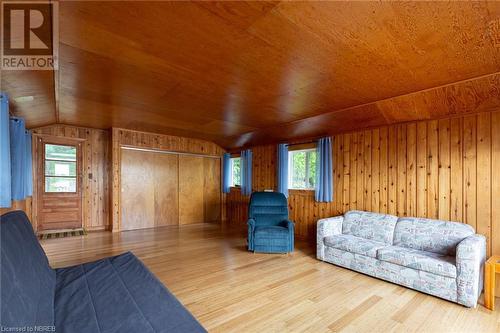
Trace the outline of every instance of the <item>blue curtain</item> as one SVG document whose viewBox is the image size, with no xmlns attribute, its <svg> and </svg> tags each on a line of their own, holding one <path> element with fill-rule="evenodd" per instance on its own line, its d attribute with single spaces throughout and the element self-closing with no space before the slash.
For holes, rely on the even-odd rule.
<svg viewBox="0 0 500 333">
<path fill-rule="evenodd" d="M 6 94 L 0 93 L 0 208 L 11 208 L 11 186 L 10 143 L 9 126 L 10 128 L 8 98 Z"/>
<path fill-rule="evenodd" d="M 318 202 L 331 202 L 333 199 L 333 175 L 332 150 L 332 146 L 331 137 L 322 138 L 318 141 L 317 154 L 317 166 L 316 179 L 315 200 Z"/>
<path fill-rule="evenodd" d="M 230 191 L 230 180 L 231 176 L 230 163 L 230 159 L 231 155 L 228 153 L 224 153 L 222 162 L 223 164 L 222 169 L 223 167 L 223 170 L 222 189 L 223 193 L 229 193 Z"/>
<path fill-rule="evenodd" d="M 27 131 L 25 133 L 25 142 L 26 140 L 25 149 L 25 162 L 26 160 L 25 169 L 25 196 L 32 196 L 33 192 L 33 186 L 32 163 L 32 137 L 31 132 Z"/>
<path fill-rule="evenodd" d="M 288 144 L 278 144 L 277 149 L 278 161 L 277 172 L 278 188 L 278 192 L 283 193 L 288 198 L 288 162 L 289 158 L 288 157 Z"/>
<path fill-rule="evenodd" d="M 11 163 L 11 186 L 12 200 L 21 200 L 26 198 L 26 191 L 27 187 L 26 182 L 26 132 L 24 119 L 19 118 L 10 118 L 10 141 Z"/>
<path fill-rule="evenodd" d="M 250 195 L 252 192 L 252 151 L 249 149 L 241 151 L 241 191 L 243 195 Z"/>
</svg>

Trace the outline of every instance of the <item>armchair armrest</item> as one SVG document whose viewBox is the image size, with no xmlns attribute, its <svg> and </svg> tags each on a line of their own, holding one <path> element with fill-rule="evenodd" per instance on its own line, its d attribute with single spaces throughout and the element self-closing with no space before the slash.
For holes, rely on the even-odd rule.
<svg viewBox="0 0 500 333">
<path fill-rule="evenodd" d="M 248 227 L 248 240 L 247 238 L 248 244 L 248 248 L 251 252 L 252 251 L 254 250 L 254 236 L 255 224 L 255 220 L 253 219 L 248 219 L 247 223 Z"/>
<path fill-rule="evenodd" d="M 475 307 L 480 294 L 483 288 L 484 266 L 486 254 L 486 239 L 483 235 L 475 234 L 466 238 L 459 243 L 456 248 L 457 285 L 457 302 L 468 307 Z"/>
<path fill-rule="evenodd" d="M 317 225 L 317 258 L 324 261 L 324 238 L 328 236 L 342 234 L 342 226 L 344 218 L 343 216 L 334 217 L 328 218 L 318 220 Z"/>
</svg>

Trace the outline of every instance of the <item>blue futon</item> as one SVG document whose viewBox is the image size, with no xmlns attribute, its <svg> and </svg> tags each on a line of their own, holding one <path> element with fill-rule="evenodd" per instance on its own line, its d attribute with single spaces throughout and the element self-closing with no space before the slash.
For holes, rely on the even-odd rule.
<svg viewBox="0 0 500 333">
<path fill-rule="evenodd" d="M 0 217 L 1 273 L 1 284 L 0 323 L 2 331 L 32 331 L 89 333 L 110 332 L 206 332 L 202 326 L 144 265 L 141 261 L 130 252 L 89 263 L 55 270 L 50 267 L 47 258 L 36 237 L 27 216 L 21 211 L 13 211 Z"/>
</svg>

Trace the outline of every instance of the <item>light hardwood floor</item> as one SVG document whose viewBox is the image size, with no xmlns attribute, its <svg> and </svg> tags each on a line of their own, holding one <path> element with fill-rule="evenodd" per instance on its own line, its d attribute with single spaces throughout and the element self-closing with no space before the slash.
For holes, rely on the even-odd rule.
<svg viewBox="0 0 500 333">
<path fill-rule="evenodd" d="M 205 224 L 132 231 L 118 233 L 100 232 L 81 237 L 43 240 L 42 244 L 53 267 L 68 266 L 130 251 L 137 255 L 198 319 L 209 332 L 298 332 L 302 331 L 317 332 L 341 331 L 362 332 L 500 332 L 500 307 L 494 312 L 487 311 L 481 304 L 474 310 L 323 262 L 316 260 L 314 246 L 303 242 L 297 242 L 295 252 L 291 255 L 253 254 L 246 251 L 244 230 L 227 229 L 214 224 Z"/>
</svg>

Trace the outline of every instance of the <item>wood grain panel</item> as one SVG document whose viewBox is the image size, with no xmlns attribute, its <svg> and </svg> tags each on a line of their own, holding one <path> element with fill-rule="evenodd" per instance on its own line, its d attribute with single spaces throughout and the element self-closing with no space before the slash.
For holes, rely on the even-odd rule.
<svg viewBox="0 0 500 333">
<path fill-rule="evenodd" d="M 152 153 L 154 156 L 154 171 L 153 175 L 154 185 L 154 226 L 174 225 L 178 225 L 179 218 L 178 187 L 179 189 L 178 159 L 178 155 L 170 154 Z"/>
<path fill-rule="evenodd" d="M 137 229 L 150 228 L 155 226 L 155 182 L 158 182 L 154 177 L 156 164 L 155 161 L 155 154 L 141 151 L 123 150 L 121 154 L 121 189 L 122 197 L 121 214 L 122 220 L 121 222 L 122 230 L 133 230 Z"/>
<path fill-rule="evenodd" d="M 183 224 L 204 223 L 204 212 L 205 208 L 204 201 L 204 157 L 180 155 L 179 158 L 179 224 Z"/>
<path fill-rule="evenodd" d="M 204 222 L 219 222 L 221 219 L 221 163 L 220 159 L 210 158 L 203 158 L 203 162 L 204 190 L 203 194 L 204 196 L 203 200 L 204 204 Z"/>
<path fill-rule="evenodd" d="M 499 225 L 500 211 L 493 200 L 500 195 L 500 179 L 495 171 L 500 170 L 500 111 L 440 120 L 423 121 L 378 128 L 367 131 L 334 135 L 334 200 L 330 203 L 316 203 L 312 191 L 290 191 L 289 201 L 290 215 L 297 224 L 296 237 L 315 237 L 315 227 L 317 219 L 340 214 L 351 209 L 363 209 L 367 207 L 365 187 L 367 178 L 371 178 L 371 199 L 370 210 L 389 213 L 433 218 L 442 218 L 470 224 L 489 239 L 488 252 L 493 253 L 500 251 Z M 246 223 L 247 197 L 242 196 L 239 190 L 233 188 L 227 198 L 228 223 Z M 255 172 L 253 176 L 258 191 L 275 185 L 275 180 L 269 180 L 271 172 L 261 173 Z M 254 147 L 254 158 L 259 160 L 259 165 L 265 165 L 265 158 L 273 158 L 263 152 L 275 151 L 275 145 Z M 266 181 L 255 179 L 265 174 Z"/>
<path fill-rule="evenodd" d="M 214 143 L 197 139 L 129 130 L 117 128 L 112 128 L 111 153 L 112 157 L 111 162 L 111 203 L 112 231 L 120 231 L 121 227 L 121 200 L 123 199 L 121 193 L 121 159 L 122 147 L 141 148 L 162 151 L 181 153 L 195 154 L 199 155 L 202 160 L 204 155 L 209 156 L 220 162 L 219 157 L 223 154 L 224 150 Z M 220 184 L 220 167 L 219 170 L 215 170 L 213 176 L 209 177 L 210 181 L 210 197 L 215 199 L 215 188 L 218 187 L 219 198 L 219 206 L 222 199 Z M 216 216 L 215 208 L 218 204 L 214 200 L 210 210 L 212 216 Z M 205 186 L 204 179 L 202 179 L 200 189 L 202 198 L 205 190 Z M 203 215 L 206 208 L 202 201 L 199 212 Z M 170 224 L 170 220 L 161 221 L 158 217 L 157 223 L 163 223 Z M 204 174 L 203 163 L 200 174 L 202 178 Z M 175 185 L 169 179 L 168 183 L 173 187 Z M 161 214 L 168 214 L 167 211 Z"/>
</svg>

